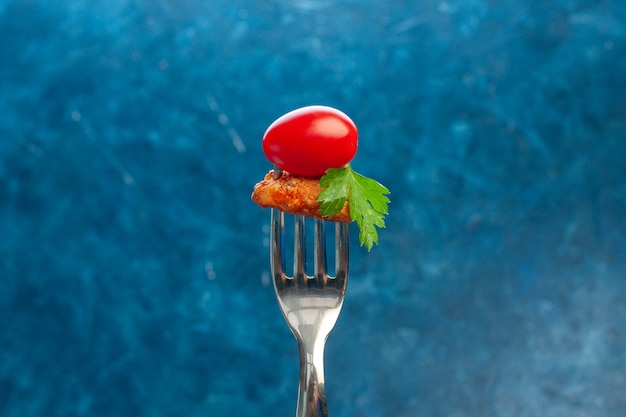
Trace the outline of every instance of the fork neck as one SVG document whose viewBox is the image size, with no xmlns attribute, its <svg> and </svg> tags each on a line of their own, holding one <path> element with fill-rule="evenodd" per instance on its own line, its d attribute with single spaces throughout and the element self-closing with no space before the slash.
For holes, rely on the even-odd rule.
<svg viewBox="0 0 626 417">
<path fill-rule="evenodd" d="M 296 417 L 328 417 L 327 403 L 324 378 L 324 368 L 323 363 L 324 359 L 324 340 L 312 344 L 300 343 L 300 371 L 299 390 Z"/>
</svg>

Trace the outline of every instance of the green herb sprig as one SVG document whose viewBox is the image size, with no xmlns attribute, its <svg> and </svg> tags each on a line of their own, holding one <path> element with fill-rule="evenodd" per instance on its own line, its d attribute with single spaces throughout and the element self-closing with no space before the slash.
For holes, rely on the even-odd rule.
<svg viewBox="0 0 626 417">
<path fill-rule="evenodd" d="M 386 196 L 391 193 L 387 188 L 375 180 L 366 177 L 354 171 L 349 164 L 342 168 L 332 168 L 327 170 L 325 174 L 320 180 L 319 184 L 323 189 L 317 200 L 321 202 L 320 211 L 324 216 L 331 217 L 342 209 L 347 199 L 351 218 L 356 222 L 359 229 L 359 243 L 370 251 L 374 244 L 378 244 L 378 235 L 377 228 L 385 228 L 384 216 L 388 213 L 388 206 L 390 199 Z"/>
</svg>

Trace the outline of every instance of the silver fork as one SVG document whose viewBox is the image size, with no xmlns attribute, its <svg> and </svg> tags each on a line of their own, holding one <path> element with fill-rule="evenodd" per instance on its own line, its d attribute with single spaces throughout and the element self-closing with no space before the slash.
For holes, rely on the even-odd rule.
<svg viewBox="0 0 626 417">
<path fill-rule="evenodd" d="M 347 284 L 349 260 L 349 233 L 348 223 L 336 223 L 335 241 L 336 259 L 335 278 L 328 275 L 324 230 L 324 220 L 314 219 L 314 276 L 307 276 L 305 264 L 305 217 L 295 216 L 293 277 L 287 277 L 284 266 L 284 213 L 276 209 L 271 209 L 270 248 L 270 261 L 275 291 L 279 306 L 288 325 L 298 342 L 300 355 L 300 373 L 296 417 L 327 417 L 328 413 L 324 377 L 324 349 L 327 338 L 335 324 L 343 304 Z"/>
</svg>

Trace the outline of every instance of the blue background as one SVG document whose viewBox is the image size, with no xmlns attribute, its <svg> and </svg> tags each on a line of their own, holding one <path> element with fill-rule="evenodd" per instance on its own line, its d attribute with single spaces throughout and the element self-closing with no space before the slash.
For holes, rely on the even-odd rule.
<svg viewBox="0 0 626 417">
<path fill-rule="evenodd" d="M 70 1 L 0 0 L 0 416 L 289 416 L 295 411 L 299 351 L 278 310 L 270 282 L 267 245 L 269 213 L 248 200 L 253 186 L 270 167 L 259 146 L 265 128 L 279 115 L 305 104 L 327 104 L 347 112 L 360 128 L 360 148 L 353 167 L 391 188 L 392 205 L 380 242 L 370 253 L 360 247 L 352 226 L 351 276 L 343 312 L 326 348 L 326 375 L 330 415 L 344 417 L 489 416 L 532 417 L 624 416 L 626 401 L 626 4 L 618 1 L 461 0 L 425 1 L 309 0 L 78 0 Z"/>
</svg>

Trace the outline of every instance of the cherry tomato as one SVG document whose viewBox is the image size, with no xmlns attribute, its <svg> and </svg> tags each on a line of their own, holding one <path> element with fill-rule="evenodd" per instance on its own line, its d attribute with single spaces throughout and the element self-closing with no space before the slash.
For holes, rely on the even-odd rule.
<svg viewBox="0 0 626 417">
<path fill-rule="evenodd" d="M 280 117 L 269 126 L 264 135 L 262 143 L 264 152 L 267 158 L 279 168 L 295 175 L 309 177 L 321 176 L 330 168 L 340 168 L 349 163 L 355 156 L 358 144 L 358 131 L 353 121 L 344 113 L 336 109 L 325 106 L 308 106 L 290 112 Z"/>
</svg>

